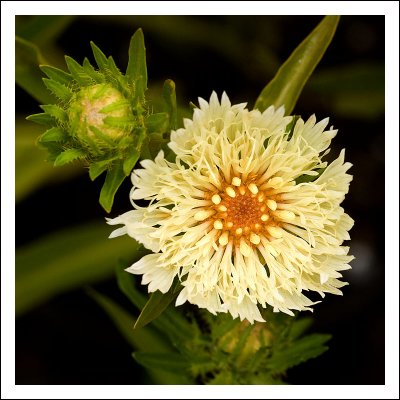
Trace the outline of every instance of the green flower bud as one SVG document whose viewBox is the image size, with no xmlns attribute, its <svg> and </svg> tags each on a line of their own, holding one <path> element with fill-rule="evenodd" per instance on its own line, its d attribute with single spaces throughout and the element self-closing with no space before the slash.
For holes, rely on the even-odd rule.
<svg viewBox="0 0 400 400">
<path fill-rule="evenodd" d="M 107 137 L 112 140 L 117 140 L 129 134 L 130 128 L 134 120 L 129 101 L 125 98 L 121 92 L 116 89 L 109 83 L 104 83 L 82 88 L 79 92 L 75 93 L 67 111 L 70 123 L 70 133 L 84 144 L 92 140 L 100 144 Z"/>
</svg>

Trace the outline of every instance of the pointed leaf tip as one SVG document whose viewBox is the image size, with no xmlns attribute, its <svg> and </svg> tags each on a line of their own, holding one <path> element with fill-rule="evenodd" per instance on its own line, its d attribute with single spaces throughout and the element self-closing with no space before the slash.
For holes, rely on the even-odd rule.
<svg viewBox="0 0 400 400">
<path fill-rule="evenodd" d="M 130 41 L 129 52 L 129 59 L 127 68 L 126 72 L 126 76 L 131 80 L 135 87 L 135 97 L 137 101 L 144 101 L 144 94 L 147 89 L 147 80 L 146 51 L 145 47 L 143 31 L 139 28 L 132 37 Z"/>
<path fill-rule="evenodd" d="M 255 104 L 254 108 L 263 111 L 271 105 L 278 107 L 284 104 L 286 114 L 290 115 L 299 97 L 304 86 L 321 59 L 329 45 L 335 33 L 340 17 L 338 16 L 326 16 L 319 24 L 303 41 L 293 52 L 280 68 L 274 78 L 268 83 L 259 96 Z"/>
</svg>

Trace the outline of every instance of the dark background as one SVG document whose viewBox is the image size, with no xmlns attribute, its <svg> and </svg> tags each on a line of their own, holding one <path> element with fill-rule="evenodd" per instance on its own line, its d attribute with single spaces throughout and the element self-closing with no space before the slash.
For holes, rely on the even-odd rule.
<svg viewBox="0 0 400 400">
<path fill-rule="evenodd" d="M 350 271 L 344 271 L 344 278 L 351 284 L 344 288 L 344 297 L 329 295 L 314 310 L 314 331 L 333 334 L 329 351 L 318 358 L 290 370 L 287 379 L 290 384 L 384 384 L 384 85 L 384 16 L 344 16 L 340 21 L 336 35 L 296 106 L 295 113 L 307 118 L 315 112 L 318 120 L 328 116 L 339 132 L 332 145 L 332 154 L 337 155 L 342 147 L 346 147 L 346 159 L 355 165 L 350 171 L 355 176 L 343 206 L 356 222 L 351 232 L 351 253 L 356 256 Z M 99 17 L 74 17 L 57 38 L 56 45 L 65 53 L 82 62 L 84 56 L 91 56 L 89 41 L 93 40 L 107 55 L 112 54 L 121 71 L 125 69 L 130 37 L 138 27 L 143 27 L 146 44 L 150 94 L 168 78 L 175 80 L 179 105 L 186 107 L 190 101 L 196 103 L 198 95 L 208 99 L 213 89 L 220 95 L 225 90 L 233 103 L 248 101 L 251 108 L 263 86 L 273 77 L 278 66 L 318 23 L 322 17 L 309 16 L 121 17 Z M 147 378 L 131 357 L 131 350 L 103 311 L 80 289 L 59 296 L 18 318 L 16 322 L 16 384 L 145 384 Z M 88 220 L 104 218 L 105 214 L 97 202 L 101 181 L 90 182 L 87 175 L 80 175 L 70 180 L 45 185 L 16 205 L 16 249 L 46 234 Z M 16 86 L 17 117 L 39 112 L 36 101 Z M 130 185 L 127 179 L 117 194 L 112 216 L 130 209 L 128 197 Z M 127 306 L 113 279 L 94 286 Z M 28 25 L 33 17 L 17 17 L 17 32 Z"/>
</svg>

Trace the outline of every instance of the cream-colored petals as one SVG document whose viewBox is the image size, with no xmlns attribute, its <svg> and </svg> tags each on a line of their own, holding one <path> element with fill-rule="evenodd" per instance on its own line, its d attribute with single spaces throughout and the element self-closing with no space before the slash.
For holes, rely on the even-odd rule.
<svg viewBox="0 0 400 400">
<path fill-rule="evenodd" d="M 317 122 L 315 115 L 304 121 L 299 118 L 289 133 L 288 125 L 294 117 L 284 115 L 283 107 L 277 109 L 271 106 L 262 113 L 258 110 L 247 111 L 245 104 L 232 105 L 224 92 L 220 101 L 214 92 L 208 102 L 199 98 L 199 108 L 194 110 L 193 119 L 184 119 L 184 128 L 172 131 L 169 146 L 176 154 L 175 162 L 166 161 L 162 150 L 154 160 L 144 160 L 132 174 L 133 186 L 130 197 L 135 209 L 107 222 L 113 225 L 123 224 L 109 236 L 130 235 L 156 254 L 146 256 L 129 268 L 128 272 L 143 275 L 142 284 L 149 284 L 149 291 L 167 291 L 176 275 L 184 286 L 175 302 L 177 306 L 187 301 L 213 313 L 228 312 L 235 318 L 246 319 L 251 322 L 264 320 L 259 309 L 270 306 L 273 310 L 293 315 L 293 310 L 310 310 L 315 303 L 306 296 L 306 291 L 317 291 L 322 297 L 326 293 L 340 294 L 343 286 L 341 271 L 347 270 L 352 259 L 343 243 L 350 238 L 349 232 L 354 222 L 340 205 L 348 191 L 352 177 L 346 173 L 352 164 L 344 162 L 344 151 L 330 164 L 322 160 L 337 130 L 327 130 L 328 119 Z M 237 214 L 230 212 L 233 203 L 244 198 L 261 209 L 253 231 L 233 219 Z M 311 182 L 298 183 L 298 179 L 304 175 L 314 178 Z M 138 207 L 135 201 L 144 199 L 149 203 L 145 208 Z"/>
<path fill-rule="evenodd" d="M 143 257 L 126 270 L 127 272 L 138 275 L 143 275 L 142 280 L 142 284 L 149 284 L 148 291 L 153 292 L 159 290 L 163 293 L 167 293 L 171 286 L 174 278 L 178 272 L 178 268 L 173 266 L 160 263 L 159 254 L 150 254 Z"/>
</svg>

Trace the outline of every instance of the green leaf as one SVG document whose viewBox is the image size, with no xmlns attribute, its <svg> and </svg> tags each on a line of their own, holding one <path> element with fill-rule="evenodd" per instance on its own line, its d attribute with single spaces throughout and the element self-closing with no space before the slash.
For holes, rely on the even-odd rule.
<svg viewBox="0 0 400 400">
<path fill-rule="evenodd" d="M 169 115 L 166 113 L 161 112 L 163 113 L 157 113 L 149 115 L 145 120 L 145 123 L 147 130 L 150 134 L 155 132 L 162 133 L 166 132 L 168 130 L 169 120 Z"/>
<path fill-rule="evenodd" d="M 67 136 L 66 132 L 62 129 L 58 127 L 52 127 L 41 135 L 38 140 L 41 142 L 51 142 L 53 141 L 57 142 L 61 142 L 65 140 Z"/>
<path fill-rule="evenodd" d="M 128 176 L 131 172 L 137 161 L 138 161 L 140 154 L 137 150 L 133 149 L 132 148 L 131 154 L 124 160 L 123 165 L 123 169 L 125 176 Z"/>
<path fill-rule="evenodd" d="M 85 156 L 85 154 L 82 150 L 78 149 L 69 149 L 64 151 L 58 155 L 54 162 L 54 166 L 61 166 L 69 163 L 73 161 L 81 158 Z"/>
<path fill-rule="evenodd" d="M 66 72 L 57 68 L 47 65 L 39 65 L 40 69 L 51 79 L 60 83 L 66 86 L 68 86 L 72 81 L 72 76 Z"/>
<path fill-rule="evenodd" d="M 143 33 L 141 29 L 138 29 L 132 37 L 130 42 L 129 51 L 129 59 L 127 68 L 126 72 L 126 76 L 131 80 L 135 87 L 135 97 L 137 101 L 144 102 L 144 95 L 147 88 L 147 76 L 146 57 L 146 53 Z"/>
<path fill-rule="evenodd" d="M 145 367 L 152 369 L 159 369 L 168 371 L 173 372 L 177 374 L 182 375 L 188 372 L 190 365 L 189 361 L 183 356 L 178 353 L 168 352 L 159 353 L 135 352 L 133 356 L 137 362 Z"/>
<path fill-rule="evenodd" d="M 94 82 L 101 83 L 105 82 L 105 78 L 104 75 L 95 70 L 95 68 L 90 64 L 89 60 L 85 57 L 83 64 L 83 68 L 86 73 L 89 77 L 93 79 Z"/>
<path fill-rule="evenodd" d="M 101 160 L 103 161 L 94 162 L 90 164 L 89 169 L 89 175 L 91 180 L 93 181 L 105 171 L 108 167 L 112 160 Z"/>
<path fill-rule="evenodd" d="M 69 165 L 62 168 L 63 169 L 54 168 L 51 163 L 45 162 L 46 154 L 37 144 L 37 138 L 43 131 L 43 127 L 26 121 L 21 117 L 16 117 L 15 152 L 15 193 L 17 202 L 25 198 L 34 191 L 51 181 L 62 182 L 85 171 L 75 165 Z"/>
<path fill-rule="evenodd" d="M 122 335 L 131 346 L 134 349 L 147 352 L 156 352 L 171 351 L 172 349 L 171 345 L 159 334 L 152 328 L 148 327 L 142 330 L 134 330 L 133 328 L 136 318 L 111 299 L 104 295 L 99 293 L 93 289 L 87 289 L 87 294 L 98 303 L 111 318 Z"/>
<path fill-rule="evenodd" d="M 160 333 L 149 327 L 139 331 L 135 331 L 132 329 L 135 318 L 119 305 L 111 299 L 106 296 L 99 293 L 92 289 L 88 289 L 87 293 L 105 311 L 114 323 L 117 329 L 133 349 L 139 350 L 143 352 L 170 352 L 173 350 L 171 346 Z M 155 384 L 179 384 L 190 383 L 183 379 L 177 375 L 167 371 L 153 370 L 149 370 L 150 375 Z"/>
<path fill-rule="evenodd" d="M 123 170 L 123 162 L 119 162 L 114 164 L 112 168 L 107 171 L 107 175 L 105 181 L 101 190 L 100 195 L 99 201 L 101 205 L 105 210 L 105 211 L 110 212 L 112 208 L 113 203 L 115 194 L 125 178 L 125 174 Z"/>
<path fill-rule="evenodd" d="M 42 81 L 43 75 L 38 65 L 45 63 L 44 59 L 36 45 L 19 37 L 16 37 L 15 42 L 15 77 L 16 83 L 34 98 L 41 103 L 52 103 L 56 100 L 44 86 Z"/>
<path fill-rule="evenodd" d="M 41 113 L 37 114 L 34 114 L 27 117 L 26 116 L 26 120 L 40 124 L 45 125 L 51 125 L 55 123 L 55 118 L 52 116 L 46 113 Z"/>
<path fill-rule="evenodd" d="M 289 368 L 316 357 L 324 353 L 329 348 L 324 344 L 331 339 L 331 335 L 323 334 L 311 334 L 300 339 L 290 345 L 285 346 L 283 349 L 273 351 L 271 357 L 268 361 L 268 368 L 275 373 L 284 372 Z"/>
<path fill-rule="evenodd" d="M 262 91 L 255 104 L 254 108 L 263 111 L 270 105 L 277 107 L 284 105 L 286 114 L 290 115 L 305 84 L 318 64 L 330 43 L 335 33 L 337 25 L 339 21 L 340 16 L 326 16 L 314 30 L 310 34 L 294 51 L 280 68 L 275 76 Z"/>
<path fill-rule="evenodd" d="M 15 287 L 16 291 L 15 304 L 16 314 L 19 315 L 30 310 L 58 294 L 110 278 L 113 274 L 118 259 L 123 258 L 134 259 L 142 248 L 138 243 L 128 237 L 122 237 L 117 240 L 109 240 L 110 228 L 105 222 L 96 222 L 52 233 L 16 250 L 16 270 Z"/>
<path fill-rule="evenodd" d="M 40 107 L 48 114 L 56 119 L 61 122 L 67 122 L 68 120 L 68 116 L 66 112 L 60 107 L 56 105 L 52 104 L 48 105 L 41 105 Z"/>
<path fill-rule="evenodd" d="M 311 326 L 313 322 L 312 318 L 308 318 L 304 317 L 305 318 L 296 319 L 291 326 L 289 334 L 289 340 L 294 340 L 296 339 L 305 333 Z"/>
<path fill-rule="evenodd" d="M 99 68 L 102 72 L 107 72 L 109 69 L 107 57 L 105 55 L 100 49 L 100 48 L 96 46 L 94 42 L 91 41 L 90 43 L 93 53 L 94 57 Z"/>
<path fill-rule="evenodd" d="M 144 307 L 135 324 L 134 328 L 138 329 L 142 328 L 161 315 L 166 309 L 171 302 L 174 301 L 177 296 L 177 289 L 180 285 L 180 282 L 176 282 L 176 283 L 165 295 L 159 291 L 157 291 L 151 294 L 150 298 Z"/>
<path fill-rule="evenodd" d="M 178 346 L 184 341 L 195 336 L 198 332 L 195 325 L 189 323 L 182 314 L 175 309 L 171 307 L 165 310 L 158 318 L 152 321 L 152 324 L 158 329 L 165 333 L 170 339 L 172 343 Z M 124 266 L 120 265 L 117 269 L 117 278 L 118 284 L 121 290 L 139 310 L 142 310 L 148 301 L 146 297 L 136 288 L 135 283 L 134 276 L 124 270 Z"/>
<path fill-rule="evenodd" d="M 163 91 L 163 96 L 167 106 L 170 118 L 170 124 L 169 128 L 174 130 L 177 129 L 178 125 L 177 120 L 177 104 L 176 99 L 175 82 L 170 79 L 169 79 L 164 82 Z"/>
<path fill-rule="evenodd" d="M 62 101 L 66 102 L 70 100 L 73 94 L 73 92 L 63 84 L 51 79 L 43 78 L 43 81 L 46 87 L 58 98 Z"/>
<path fill-rule="evenodd" d="M 91 85 L 95 83 L 93 79 L 92 79 L 90 75 L 88 75 L 84 68 L 77 62 L 72 58 L 68 56 L 65 56 L 65 60 L 69 70 L 72 76 L 77 83 L 81 86 L 86 86 Z"/>
</svg>

